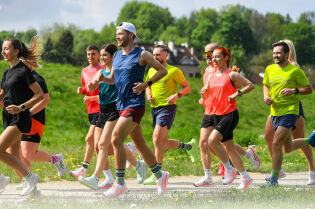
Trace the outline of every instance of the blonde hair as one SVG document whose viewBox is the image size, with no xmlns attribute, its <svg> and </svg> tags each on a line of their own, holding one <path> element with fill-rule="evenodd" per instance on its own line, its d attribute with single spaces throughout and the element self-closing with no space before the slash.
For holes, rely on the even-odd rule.
<svg viewBox="0 0 315 209">
<path fill-rule="evenodd" d="M 288 60 L 291 61 L 295 62 L 297 65 L 297 59 L 295 47 L 292 41 L 291 40 L 287 40 L 288 39 L 284 40 L 280 40 L 281 43 L 281 41 L 284 42 L 288 45 L 289 49 L 289 55 Z"/>
</svg>

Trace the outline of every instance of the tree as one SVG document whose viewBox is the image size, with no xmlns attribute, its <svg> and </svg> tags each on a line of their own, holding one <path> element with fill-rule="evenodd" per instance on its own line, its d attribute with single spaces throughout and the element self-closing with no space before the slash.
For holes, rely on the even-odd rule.
<svg viewBox="0 0 315 209">
<path fill-rule="evenodd" d="M 73 37 L 72 33 L 68 30 L 64 30 L 60 35 L 54 45 L 54 49 L 52 50 L 55 54 L 56 59 L 57 57 L 57 62 L 62 63 L 72 63 L 72 59 L 71 54 L 72 56 L 73 42 Z"/>
<path fill-rule="evenodd" d="M 48 38 L 44 45 L 44 49 L 41 58 L 42 56 L 43 61 L 48 62 L 55 62 L 57 61 L 57 57 L 56 59 L 54 52 L 53 54 L 53 43 L 51 39 L 52 38 Z"/>
<path fill-rule="evenodd" d="M 314 27 L 315 23 L 315 12 L 313 11 L 309 11 L 311 12 L 306 12 L 301 14 L 298 20 L 298 23 L 303 23 L 311 25 L 313 25 Z"/>
</svg>

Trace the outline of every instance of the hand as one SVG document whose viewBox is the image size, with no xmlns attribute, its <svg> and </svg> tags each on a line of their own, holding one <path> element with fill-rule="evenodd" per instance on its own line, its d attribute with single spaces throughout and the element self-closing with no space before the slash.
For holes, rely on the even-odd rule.
<svg viewBox="0 0 315 209">
<path fill-rule="evenodd" d="M 92 92 L 95 88 L 92 82 L 90 82 L 86 85 L 86 89 L 90 92 Z"/>
<path fill-rule="evenodd" d="M 202 98 L 199 99 L 199 104 L 202 105 L 204 105 L 204 99 Z"/>
<path fill-rule="evenodd" d="M 151 96 L 147 96 L 147 99 L 149 103 L 153 103 L 154 102 L 154 98 Z"/>
<path fill-rule="evenodd" d="M 22 110 L 23 109 L 19 106 L 13 105 L 8 105 L 10 106 L 6 107 L 6 111 L 7 109 L 8 113 L 13 114 L 17 114 L 21 112 Z"/>
<path fill-rule="evenodd" d="M 168 98 L 167 101 L 169 104 L 175 104 L 175 103 L 177 100 L 179 98 L 177 93 L 173 95 Z"/>
<path fill-rule="evenodd" d="M 228 101 L 230 101 L 230 102 L 234 100 L 235 100 L 238 95 L 238 92 L 235 92 L 235 93 L 229 96 L 228 97 Z"/>
<path fill-rule="evenodd" d="M 132 88 L 133 92 L 137 95 L 141 94 L 145 89 L 147 86 L 147 84 L 146 83 L 138 82 L 139 83 L 134 83 L 134 87 Z"/>
<path fill-rule="evenodd" d="M 78 87 L 77 90 L 78 95 L 79 94 L 83 94 L 83 88 L 82 87 Z"/>
<path fill-rule="evenodd" d="M 267 105 L 271 105 L 273 101 L 270 97 L 266 96 L 264 99 L 265 101 L 266 106 Z"/>
<path fill-rule="evenodd" d="M 287 96 L 291 96 L 289 95 L 295 94 L 295 89 L 291 89 L 285 88 L 286 89 L 281 90 L 281 94 Z"/>
<path fill-rule="evenodd" d="M 208 89 L 208 88 L 204 86 L 205 87 L 202 87 L 201 91 L 200 89 L 200 94 L 203 95 Z"/>
</svg>

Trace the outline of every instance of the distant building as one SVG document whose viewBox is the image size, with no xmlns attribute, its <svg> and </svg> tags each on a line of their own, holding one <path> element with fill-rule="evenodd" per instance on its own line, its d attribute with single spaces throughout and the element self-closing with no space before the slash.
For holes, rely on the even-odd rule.
<svg viewBox="0 0 315 209">
<path fill-rule="evenodd" d="M 194 55 L 193 48 L 188 49 L 188 44 L 184 43 L 180 46 L 175 46 L 173 42 L 168 42 L 168 47 L 170 51 L 167 61 L 169 64 L 177 67 L 182 70 L 185 76 L 190 78 L 193 77 L 193 78 L 198 77 L 201 75 L 201 71 L 199 67 L 200 62 L 198 58 Z M 152 53 L 154 48 L 154 44 L 165 45 L 163 41 L 158 41 L 153 44 L 137 44 L 137 46 L 142 48 Z"/>
</svg>

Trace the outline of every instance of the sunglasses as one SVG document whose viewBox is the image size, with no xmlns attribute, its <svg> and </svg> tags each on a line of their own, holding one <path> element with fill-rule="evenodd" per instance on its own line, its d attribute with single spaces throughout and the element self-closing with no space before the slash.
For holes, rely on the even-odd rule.
<svg viewBox="0 0 315 209">
<path fill-rule="evenodd" d="M 211 56 L 213 53 L 213 51 L 205 51 L 205 54 L 209 56 Z"/>
</svg>

